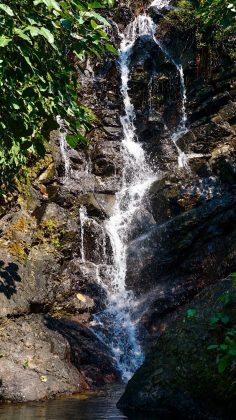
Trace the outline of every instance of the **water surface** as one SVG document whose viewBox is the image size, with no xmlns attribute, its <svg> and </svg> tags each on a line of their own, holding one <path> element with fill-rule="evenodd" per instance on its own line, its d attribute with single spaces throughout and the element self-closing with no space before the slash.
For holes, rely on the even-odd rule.
<svg viewBox="0 0 236 420">
<path fill-rule="evenodd" d="M 42 402 L 22 404 L 4 404 L 0 405 L 0 419 L 3 420 L 111 420 L 123 420 L 127 419 L 134 420 L 157 420 L 157 416 L 153 417 L 149 414 L 137 414 L 126 415 L 116 408 L 116 404 L 124 390 L 124 388 L 114 386 L 103 391 L 98 395 L 85 396 L 77 395 L 65 398 Z"/>
</svg>

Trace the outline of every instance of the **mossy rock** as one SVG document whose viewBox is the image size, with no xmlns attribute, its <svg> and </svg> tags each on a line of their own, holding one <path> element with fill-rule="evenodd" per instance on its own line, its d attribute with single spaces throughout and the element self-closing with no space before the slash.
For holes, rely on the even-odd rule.
<svg viewBox="0 0 236 420">
<path fill-rule="evenodd" d="M 234 280 L 228 279 L 208 288 L 192 301 L 188 310 L 184 310 L 173 324 L 166 331 L 158 341 L 154 350 L 146 359 L 144 363 L 128 384 L 125 393 L 117 405 L 122 408 L 154 411 L 163 418 L 210 419 L 233 419 L 236 407 L 236 392 L 235 369 L 230 365 L 223 373 L 219 373 L 216 359 L 217 353 L 208 349 L 209 346 L 218 342 L 223 342 L 223 332 L 224 328 L 219 325 L 212 325 L 209 320 L 215 313 L 225 311 L 229 317 L 232 324 L 236 323 L 236 306 L 233 298 L 226 306 L 221 298 L 224 293 L 235 291 Z"/>
</svg>

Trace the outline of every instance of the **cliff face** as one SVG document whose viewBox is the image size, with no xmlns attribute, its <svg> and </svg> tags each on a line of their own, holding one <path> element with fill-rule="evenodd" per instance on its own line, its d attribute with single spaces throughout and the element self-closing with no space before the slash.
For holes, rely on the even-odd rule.
<svg viewBox="0 0 236 420">
<path fill-rule="evenodd" d="M 113 262 L 112 247 L 104 225 L 114 209 L 115 195 L 121 186 L 124 160 L 121 145 L 123 135 L 120 117 L 124 113 L 120 90 L 120 74 L 118 61 L 111 55 L 100 62 L 87 63 L 85 72 L 81 79 L 81 89 L 78 94 L 84 105 L 92 109 L 97 118 L 88 135 L 89 146 L 79 146 L 77 150 L 68 150 L 59 132 L 52 132 L 50 148 L 46 159 L 31 168 L 30 181 L 27 187 L 18 186 L 11 210 L 1 209 L 0 314 L 1 327 L 0 392 L 2 399 L 21 401 L 48 397 L 61 393 L 75 392 L 84 388 L 117 380 L 118 376 L 109 351 L 96 337 L 91 330 L 93 314 L 102 311 L 106 305 L 107 291 L 103 284 L 109 284 L 110 278 L 107 269 Z M 136 114 L 135 126 L 137 135 L 158 178 L 147 192 L 128 232 L 128 259 L 126 281 L 127 287 L 132 290 L 138 302 L 135 315 L 140 327 L 140 337 L 146 347 L 161 332 L 176 315 L 180 306 L 186 304 L 200 289 L 236 270 L 235 189 L 236 182 L 235 159 L 235 71 L 229 58 L 218 54 L 212 46 L 211 55 L 215 58 L 197 68 L 194 33 L 180 31 L 171 25 L 154 8 L 151 12 L 158 23 L 155 36 L 166 46 L 169 56 L 147 35 L 135 41 L 131 58 L 130 95 Z M 177 145 L 187 157 L 187 167 L 178 168 L 179 153 L 170 135 L 180 120 L 183 94 L 178 70 L 174 62 L 183 63 L 187 93 L 188 131 L 179 138 Z M 143 2 L 131 2 L 129 7 L 121 2 L 117 8 L 109 13 L 109 19 L 117 23 L 121 33 L 138 12 L 142 12 Z M 117 25 L 112 25 L 110 30 L 115 43 L 119 43 Z M 30 379 L 34 385 L 29 389 L 27 384 Z M 10 366 L 14 375 L 8 376 Z"/>
</svg>

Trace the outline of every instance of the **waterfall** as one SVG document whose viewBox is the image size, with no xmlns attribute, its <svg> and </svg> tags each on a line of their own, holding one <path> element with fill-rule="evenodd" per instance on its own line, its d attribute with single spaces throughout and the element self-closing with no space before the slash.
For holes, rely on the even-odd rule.
<svg viewBox="0 0 236 420">
<path fill-rule="evenodd" d="M 164 52 L 164 49 L 155 38 L 156 25 L 148 15 L 144 14 L 138 16 L 130 23 L 121 36 L 121 43 L 119 51 L 119 61 L 121 76 L 121 91 L 124 107 L 124 116 L 120 117 L 123 130 L 122 146 L 124 163 L 123 168 L 123 186 L 116 196 L 116 203 L 113 214 L 105 224 L 106 230 L 110 238 L 113 254 L 113 264 L 110 274 L 111 278 L 109 288 L 104 285 L 107 291 L 107 301 L 106 310 L 95 316 L 94 331 L 101 341 L 111 349 L 117 367 L 121 374 L 124 381 L 128 381 L 143 361 L 143 353 L 137 335 L 136 320 L 132 317 L 136 303 L 133 291 L 127 290 L 126 283 L 127 261 L 127 249 L 129 241 L 129 234 L 135 214 L 139 211 L 145 194 L 154 180 L 158 178 L 158 174 L 154 174 L 151 168 L 147 163 L 142 145 L 138 142 L 134 124 L 136 116 L 133 104 L 129 95 L 129 88 L 131 57 L 136 40 L 141 36 L 149 35 Z M 182 102 L 180 123 L 171 138 L 177 147 L 179 158 L 179 166 L 185 166 L 185 156 L 177 145 L 177 141 L 186 130 L 186 91 L 182 66 L 178 64 L 167 54 L 176 67 L 180 77 Z M 169 0 L 153 1 L 152 5 L 161 8 L 169 5 Z"/>
<path fill-rule="evenodd" d="M 170 0 L 155 0 L 151 3 L 150 7 L 155 7 L 159 10 L 163 9 L 164 8 L 169 8 L 170 6 Z"/>
<path fill-rule="evenodd" d="M 135 304 L 135 299 L 132 291 L 126 289 L 127 254 L 128 236 L 134 215 L 139 209 L 144 195 L 156 177 L 146 162 L 144 150 L 137 140 L 134 123 L 136 117 L 134 108 L 129 95 L 130 61 L 133 45 L 139 36 L 150 34 L 154 35 L 152 19 L 145 15 L 139 16 L 127 27 L 120 46 L 120 50 L 121 92 L 125 112 L 121 119 L 123 130 L 123 138 L 122 143 L 124 164 L 123 169 L 123 186 L 116 196 L 116 204 L 111 218 L 104 225 L 110 238 L 113 252 L 113 265 L 111 275 L 111 282 L 108 292 L 107 309 L 95 317 L 97 323 L 95 330 L 98 337 L 111 348 L 117 367 L 121 374 L 124 381 L 128 380 L 143 361 L 142 350 L 137 337 L 136 323 L 131 314 Z M 104 326 L 108 326 L 108 333 L 104 330 Z"/>
<path fill-rule="evenodd" d="M 172 134 L 171 138 L 177 150 L 178 154 L 178 164 L 179 168 L 188 168 L 188 158 L 186 154 L 182 151 L 178 145 L 178 140 L 188 131 L 187 126 L 187 122 L 188 120 L 186 110 L 187 94 L 184 76 L 184 73 L 182 65 L 177 63 L 163 44 L 156 38 L 155 34 L 157 26 L 153 23 L 154 28 L 152 32 L 153 34 L 153 38 L 154 42 L 158 45 L 163 52 L 174 65 L 179 75 L 181 92 L 181 102 L 182 100 L 181 109 L 181 115 L 179 124 Z M 170 0 L 155 0 L 150 6 L 157 6 L 162 8 L 168 6 Z"/>
<path fill-rule="evenodd" d="M 87 220 L 87 212 L 85 207 L 81 205 L 79 213 L 80 217 L 80 228 L 81 244 L 80 248 L 81 254 L 82 263 L 85 263 L 86 259 L 85 257 L 84 240 L 84 233 L 85 223 Z"/>
<path fill-rule="evenodd" d="M 104 233 L 102 241 L 103 251 L 100 255 L 100 261 L 96 264 L 90 261 L 95 270 L 97 283 L 107 292 L 106 309 L 94 315 L 91 327 L 94 333 L 112 353 L 114 362 L 124 381 L 128 381 L 143 361 L 144 357 L 138 335 L 137 320 L 134 315 L 137 302 L 132 291 L 127 289 L 126 283 L 127 265 L 127 251 L 129 244 L 129 238 L 135 217 L 140 210 L 144 197 L 154 180 L 158 179 L 158 174 L 154 172 L 147 161 L 143 147 L 138 141 L 135 126 L 136 113 L 129 92 L 129 87 L 131 64 L 131 58 L 136 40 L 140 37 L 147 35 L 151 37 L 175 66 L 180 78 L 182 103 L 180 121 L 175 131 L 171 136 L 178 152 L 178 161 L 180 167 L 186 166 L 186 157 L 177 144 L 178 140 L 186 131 L 187 116 L 186 111 L 186 92 L 183 69 L 181 65 L 176 63 L 165 48 L 155 37 L 157 26 L 148 14 L 140 14 L 128 25 L 123 34 L 118 31 L 121 41 L 119 52 L 119 64 L 121 76 L 121 86 L 120 90 L 123 101 L 124 114 L 120 118 L 123 129 L 122 149 L 123 161 L 122 186 L 120 190 L 116 195 L 116 202 L 111 217 L 103 223 Z M 83 205 L 80 209 L 81 249 L 81 257 L 82 269 L 86 270 L 85 229 L 85 225 L 92 220 L 88 218 L 86 209 Z M 61 148 L 65 163 L 65 178 L 70 175 L 70 169 L 68 165 L 65 141 L 65 137 L 61 137 Z M 161 10 L 164 7 L 169 7 L 170 0 L 156 0 L 150 5 Z M 112 249 L 112 264 L 106 256 L 106 235 L 109 236 Z M 150 92 L 149 99 L 150 114 L 154 108 Z M 149 85 L 151 90 L 153 80 Z"/>
<path fill-rule="evenodd" d="M 178 166 L 181 168 L 187 168 L 188 166 L 188 158 L 186 154 L 182 151 L 178 145 L 178 140 L 188 131 L 187 126 L 187 119 L 186 106 L 187 96 L 183 69 L 182 65 L 179 65 L 174 62 L 176 66 L 179 73 L 181 86 L 181 96 L 182 100 L 181 117 L 179 125 L 171 137 L 177 149 L 178 155 Z"/>
<path fill-rule="evenodd" d="M 60 133 L 59 137 L 61 154 L 62 157 L 64 162 L 64 177 L 63 181 L 65 184 L 70 180 L 71 166 L 70 160 L 68 155 L 69 147 L 66 141 L 66 130 L 64 126 L 63 121 L 58 115 L 57 118 L 57 122 L 59 126 Z"/>
</svg>

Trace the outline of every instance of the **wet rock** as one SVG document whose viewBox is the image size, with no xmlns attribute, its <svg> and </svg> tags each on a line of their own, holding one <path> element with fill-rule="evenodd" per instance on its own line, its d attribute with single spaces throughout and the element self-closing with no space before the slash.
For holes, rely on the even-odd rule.
<svg viewBox="0 0 236 420">
<path fill-rule="evenodd" d="M 74 298 L 78 293 L 87 297 L 84 303 L 84 313 L 91 313 L 100 311 L 104 307 L 107 294 L 106 291 L 102 285 L 104 275 L 103 272 L 103 265 L 96 265 L 92 262 L 88 261 L 84 262 L 80 259 L 75 259 L 75 258 L 62 268 L 62 281 L 57 290 L 57 297 L 53 308 L 53 312 L 56 313 L 60 312 L 64 314 L 67 310 L 67 299 Z M 77 314 L 82 312 L 78 306 L 78 301 L 75 306 L 71 306 L 69 313 L 72 314 Z M 106 270 L 106 266 L 104 266 L 104 270 Z M 95 303 L 91 306 L 91 302 Z"/>
<path fill-rule="evenodd" d="M 127 284 L 140 296 L 149 290 L 153 292 L 153 297 L 157 292 L 157 298 L 162 291 L 176 289 L 180 290 L 186 301 L 195 289 L 195 292 L 200 288 L 234 269 L 235 263 L 235 237 L 236 233 L 234 220 L 235 216 L 235 193 L 226 193 L 222 195 L 222 191 L 217 189 L 219 197 L 213 199 L 209 196 L 199 194 L 200 189 L 196 195 L 183 195 L 182 201 L 178 190 L 174 193 L 167 187 L 163 191 L 166 197 L 163 201 L 159 192 L 157 196 L 156 208 L 162 216 L 157 225 L 152 227 L 146 236 L 138 238 L 130 244 L 128 251 L 128 259 Z M 149 314 L 155 325 L 155 321 L 152 317 L 152 308 Z"/>
<path fill-rule="evenodd" d="M 115 195 L 107 194 L 95 194 L 95 197 L 97 201 L 101 206 L 107 217 L 108 219 L 113 213 L 116 200 Z"/>
<path fill-rule="evenodd" d="M 104 126 L 103 128 L 105 132 L 115 137 L 116 137 L 120 138 L 122 134 L 122 131 L 120 127 Z"/>
</svg>

